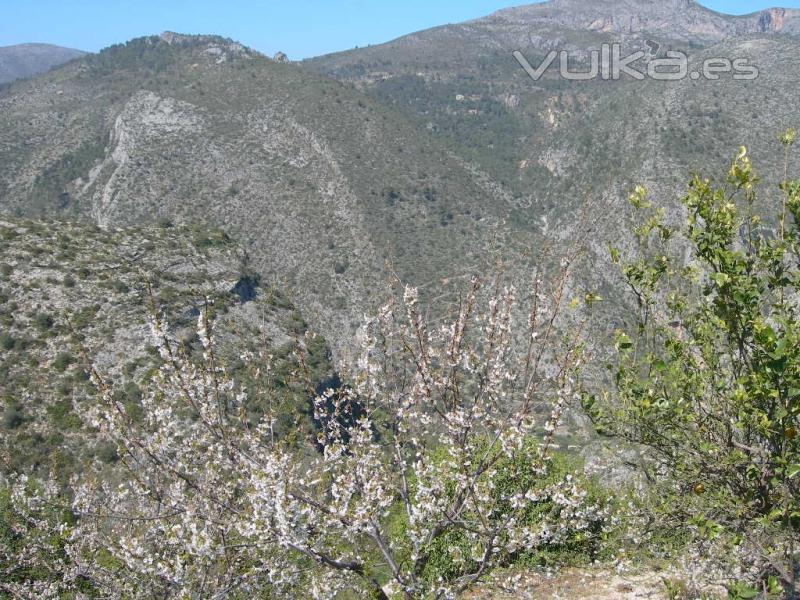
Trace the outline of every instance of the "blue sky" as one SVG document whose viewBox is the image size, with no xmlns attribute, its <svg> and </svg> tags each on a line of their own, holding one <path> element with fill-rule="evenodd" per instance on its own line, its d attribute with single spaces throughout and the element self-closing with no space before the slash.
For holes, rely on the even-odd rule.
<svg viewBox="0 0 800 600">
<path fill-rule="evenodd" d="M 515 4 L 525 4 L 524 0 L 175 0 L 0 0 L 0 46 L 29 42 L 45 42 L 92 51 L 136 37 L 170 30 L 185 33 L 214 33 L 233 38 L 269 55 L 281 50 L 296 59 L 387 41 L 401 35 L 429 27 L 476 18 Z M 773 1 L 749 0 L 700 0 L 703 4 L 717 11 L 738 14 L 752 12 L 779 3 L 785 6 L 800 7 L 800 0 Z"/>
</svg>

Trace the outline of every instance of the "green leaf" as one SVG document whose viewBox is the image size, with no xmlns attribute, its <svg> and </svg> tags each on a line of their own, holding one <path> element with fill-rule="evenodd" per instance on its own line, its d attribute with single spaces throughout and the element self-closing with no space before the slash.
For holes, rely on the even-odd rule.
<svg viewBox="0 0 800 600">
<path fill-rule="evenodd" d="M 748 585 L 741 583 L 735 583 L 728 588 L 728 595 L 730 600 L 750 600 L 757 597 L 759 594 L 758 590 Z"/>
<path fill-rule="evenodd" d="M 633 348 L 633 343 L 628 335 L 622 332 L 619 332 L 616 337 L 616 346 L 617 350 L 627 350 Z"/>
<path fill-rule="evenodd" d="M 727 284 L 730 280 L 730 276 L 724 273 L 717 273 L 714 275 L 714 279 L 718 287 L 722 287 Z"/>
</svg>

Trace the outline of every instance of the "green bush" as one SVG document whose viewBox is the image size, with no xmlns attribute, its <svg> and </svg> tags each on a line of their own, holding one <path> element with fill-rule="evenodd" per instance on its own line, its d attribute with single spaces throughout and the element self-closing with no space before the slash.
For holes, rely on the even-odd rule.
<svg viewBox="0 0 800 600">
<path fill-rule="evenodd" d="M 614 393 L 587 394 L 583 403 L 601 430 L 643 446 L 650 474 L 663 494 L 662 522 L 688 528 L 699 541 L 727 536 L 734 545 L 746 539 L 788 586 L 799 564 L 791 549 L 800 542 L 800 336 L 800 261 L 800 181 L 781 181 L 782 199 L 765 215 L 759 215 L 758 180 L 743 148 L 720 186 L 695 175 L 683 200 L 687 215 L 682 229 L 666 224 L 663 210 L 652 207 L 641 187 L 631 196 L 632 205 L 644 214 L 643 223 L 636 231 L 640 255 L 625 263 L 616 249 L 611 257 L 622 264 L 623 277 L 640 309 L 633 326 L 616 334 L 617 360 L 613 369 Z M 788 150 L 795 138 L 789 131 L 784 141 Z"/>
<path fill-rule="evenodd" d="M 107 464 L 113 464 L 119 461 L 120 456 L 119 456 L 117 447 L 115 444 L 108 442 L 100 442 L 95 449 L 95 454 L 99 460 Z"/>
<path fill-rule="evenodd" d="M 16 341 L 14 337 L 7 333 L 2 333 L 0 336 L 0 347 L 5 350 L 13 350 L 16 345 Z"/>
<path fill-rule="evenodd" d="M 27 419 L 21 409 L 18 405 L 11 405 L 6 407 L 3 413 L 3 425 L 5 429 L 12 430 L 21 427 L 27 420 Z"/>
<path fill-rule="evenodd" d="M 112 289 L 119 293 L 124 294 L 130 292 L 130 288 L 125 282 L 118 280 L 114 280 L 111 284 Z"/>
<path fill-rule="evenodd" d="M 71 322 L 72 326 L 76 329 L 84 329 L 94 320 L 100 309 L 100 306 L 97 305 L 84 308 L 72 315 Z"/>
<path fill-rule="evenodd" d="M 44 313 L 40 312 L 35 315 L 33 319 L 33 324 L 38 330 L 42 332 L 46 332 L 50 330 L 55 325 L 55 321 L 51 315 Z"/>
<path fill-rule="evenodd" d="M 299 311 L 294 311 L 288 316 L 286 324 L 290 332 L 296 335 L 303 335 L 308 329 L 308 325 L 302 315 Z"/>
<path fill-rule="evenodd" d="M 53 368 L 60 372 L 65 371 L 69 366 L 75 362 L 75 360 L 72 354 L 65 352 L 60 352 L 55 358 L 52 364 Z"/>
<path fill-rule="evenodd" d="M 82 423 L 80 417 L 74 414 L 71 399 L 66 398 L 61 400 L 48 404 L 47 411 L 52 423 L 58 431 L 79 430 Z"/>
</svg>

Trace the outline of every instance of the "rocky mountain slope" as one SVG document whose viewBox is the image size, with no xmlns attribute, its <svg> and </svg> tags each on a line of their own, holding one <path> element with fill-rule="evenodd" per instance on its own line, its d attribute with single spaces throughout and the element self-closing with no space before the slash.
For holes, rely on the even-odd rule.
<svg viewBox="0 0 800 600">
<path fill-rule="evenodd" d="M 65 63 L 85 55 L 86 53 L 81 51 L 47 44 L 23 44 L 11 46 L 0 47 L 0 85 L 18 79 L 30 77 L 47 71 L 54 67 Z"/>
<path fill-rule="evenodd" d="M 497 52 L 507 53 L 514 50 L 582 49 L 604 41 L 631 41 L 645 39 L 702 46 L 737 37 L 766 34 L 800 35 L 800 10 L 775 8 L 743 16 L 726 15 L 709 10 L 693 0 L 600 0 L 589 2 L 582 0 L 551 0 L 544 2 L 503 9 L 485 17 L 462 23 L 446 25 L 410 34 L 386 43 L 311 59 L 307 63 L 323 71 L 345 76 L 355 73 L 378 76 L 395 74 L 399 67 L 416 65 L 422 73 L 437 65 L 456 64 L 460 67 L 485 61 L 487 57 Z"/>
<path fill-rule="evenodd" d="M 298 344 L 305 346 L 312 377 L 321 380 L 332 375 L 323 338 L 305 339 L 307 323 L 282 291 L 260 284 L 248 267 L 245 251 L 219 230 L 164 226 L 105 230 L 73 223 L 35 221 L 2 217 L 0 223 L 0 466 L 1 472 L 34 471 L 46 476 L 52 471 L 63 479 L 93 461 L 113 464 L 117 455 L 88 424 L 84 417 L 99 397 L 87 374 L 89 362 L 111 384 L 126 407 L 136 406 L 141 397 L 140 386 L 145 386 L 161 362 L 149 330 L 153 314 L 158 314 L 189 355 L 200 351 L 196 330 L 197 319 L 207 300 L 213 303 L 216 338 L 224 354 L 226 346 L 236 353 L 223 357 L 231 365 L 244 351 L 265 351 L 273 356 L 276 398 L 287 397 L 286 422 L 304 418 L 306 396 L 304 387 L 296 393 L 288 386 L 297 367 L 294 351 Z M 257 415 L 258 405 L 250 408 Z"/>
<path fill-rule="evenodd" d="M 0 93 L 0 208 L 8 213 L 90 219 L 103 227 L 152 222 L 165 217 L 180 223 L 202 222 L 222 227 L 249 247 L 256 268 L 270 280 L 294 291 L 304 313 L 334 344 L 350 342 L 365 310 L 385 296 L 388 263 L 400 278 L 436 289 L 439 281 L 466 273 L 485 253 L 508 206 L 484 202 L 484 190 L 467 169 L 427 133 L 394 111 L 344 85 L 291 64 L 274 62 L 234 42 L 214 37 L 167 34 L 133 41 L 87 57 L 41 77 L 15 84 Z"/>
<path fill-rule="evenodd" d="M 553 0 L 543 3 L 502 10 L 473 24 L 490 24 L 513 32 L 514 26 L 525 28 L 550 26 L 607 33 L 635 35 L 639 34 L 697 43 L 718 41 L 732 37 L 752 34 L 775 33 L 800 34 L 800 10 L 775 8 L 743 16 L 726 15 L 709 10 L 693 0 L 599 0 L 589 3 L 578 0 Z"/>
<path fill-rule="evenodd" d="M 521 193 L 539 193 L 568 171 L 570 180 L 585 180 L 606 172 L 605 161 L 618 155 L 635 156 L 637 139 L 659 130 L 658 117 L 665 105 L 683 124 L 682 129 L 706 145 L 709 127 L 694 127 L 697 115 L 674 97 L 676 93 L 705 108 L 705 116 L 719 120 L 716 129 L 734 131 L 742 138 L 765 131 L 773 132 L 796 115 L 787 94 L 798 72 L 790 63 L 799 46 L 800 11 L 776 9 L 742 17 L 723 15 L 706 9 L 693 1 L 605 0 L 590 3 L 571 0 L 552 1 L 503 10 L 482 19 L 423 31 L 380 45 L 312 59 L 304 63 L 310 68 L 351 83 L 425 124 L 459 154 L 482 166 L 493 177 Z M 703 59 L 745 59 L 760 70 L 757 81 L 734 80 L 731 73 L 715 81 L 689 78 L 675 83 L 631 80 L 611 81 L 600 78 L 571 82 L 558 75 L 558 59 L 538 82 L 531 79 L 511 53 L 519 50 L 532 66 L 538 66 L 549 50 L 568 50 L 573 70 L 588 70 L 589 52 L 614 41 L 623 45 L 623 52 L 640 50 L 662 58 L 666 49 L 686 51 L 691 63 L 689 72 L 701 70 Z M 621 146 L 600 137 L 590 142 L 593 158 L 577 157 L 578 148 L 564 148 L 563 135 L 575 133 L 589 141 L 598 127 L 626 118 L 633 111 L 638 115 L 624 122 L 625 139 Z M 659 160 L 682 163 L 681 148 L 661 146 Z M 765 90 L 767 105 L 752 101 Z M 633 66 L 645 72 L 645 60 L 638 60 Z M 755 109 L 743 115 L 742 107 L 752 103 Z M 718 145 L 713 153 L 730 151 Z"/>
<path fill-rule="evenodd" d="M 635 184 L 646 184 L 665 207 L 675 209 L 690 170 L 721 175 L 739 145 L 748 145 L 756 165 L 769 174 L 783 173 L 783 150 L 777 142 L 778 133 L 800 123 L 800 111 L 792 98 L 800 70 L 793 59 L 800 52 L 799 11 L 778 9 L 741 17 L 717 14 L 690 0 L 659 2 L 645 0 L 553 1 L 499 11 L 481 19 L 415 33 L 381 45 L 315 58 L 303 63 L 309 68 L 353 85 L 429 129 L 452 152 L 503 189 L 513 206 L 510 220 L 527 230 L 561 240 L 573 240 L 580 228 L 579 207 L 584 207 L 591 223 L 592 268 L 585 270 L 595 281 L 614 271 L 605 264 L 608 242 L 625 243 L 627 194 Z M 519 50 L 534 68 L 553 50 L 567 50 L 573 72 L 590 69 L 590 52 L 612 42 L 622 44 L 622 56 L 641 49 L 648 55 L 632 65 L 645 73 L 649 58 L 664 58 L 666 50 L 683 51 L 687 57 L 687 77 L 678 81 L 622 79 L 571 81 L 560 76 L 557 59 L 538 82 L 529 77 L 512 53 Z M 757 80 L 739 80 L 729 73 L 712 80 L 701 76 L 705 60 L 745 60 L 760 71 Z M 491 201 L 503 202 L 499 193 Z"/>
</svg>

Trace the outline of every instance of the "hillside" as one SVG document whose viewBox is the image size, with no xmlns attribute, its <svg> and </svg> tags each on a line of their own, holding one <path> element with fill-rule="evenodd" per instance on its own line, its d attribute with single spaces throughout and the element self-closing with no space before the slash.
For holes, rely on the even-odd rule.
<svg viewBox="0 0 800 600">
<path fill-rule="evenodd" d="M 207 299 L 214 303 L 217 336 L 223 347 L 230 346 L 236 353 L 226 358 L 229 365 L 244 351 L 265 351 L 274 355 L 275 393 L 287 393 L 292 407 L 286 411 L 286 425 L 303 418 L 305 391 L 296 394 L 284 386 L 297 366 L 293 350 L 303 339 L 308 325 L 284 293 L 260 284 L 248 269 L 245 252 L 220 231 L 199 228 L 143 227 L 104 231 L 92 226 L 2 218 L 0 222 L 0 397 L 0 468 L 3 472 L 30 471 L 46 476 L 53 472 L 63 479 L 95 461 L 112 464 L 117 460 L 116 451 L 88 427 L 85 416 L 98 401 L 96 388 L 89 380 L 86 361 L 91 361 L 107 381 L 113 382 L 126 406 L 136 407 L 141 399 L 141 387 L 146 385 L 161 362 L 149 332 L 154 310 L 170 327 L 170 331 L 190 355 L 197 352 L 196 321 Z M 307 346 L 312 374 L 320 380 L 331 376 L 324 340 L 319 337 Z"/>
<path fill-rule="evenodd" d="M 508 206 L 484 201 L 485 190 L 428 132 L 411 124 L 395 111 L 339 83 L 290 64 L 276 63 L 232 41 L 214 37 L 167 35 L 145 38 L 89 56 L 41 77 L 9 86 L 0 96 L 0 209 L 12 214 L 89 219 L 104 227 L 152 222 L 166 216 L 180 223 L 206 223 L 223 228 L 248 246 L 257 269 L 269 280 L 293 291 L 303 312 L 337 347 L 349 342 L 365 311 L 386 295 L 387 260 L 402 279 L 428 286 L 471 269 L 483 254 Z"/>
<path fill-rule="evenodd" d="M 692 1 L 650 2 L 643 0 L 609 0 L 589 3 L 567 0 L 553 1 L 500 11 L 485 18 L 415 33 L 388 43 L 312 59 L 305 63 L 309 68 L 351 83 L 428 127 L 457 154 L 480 166 L 492 177 L 537 208 L 551 205 L 566 195 L 616 196 L 640 175 L 621 163 L 642 163 L 642 154 L 650 155 L 649 164 L 675 165 L 649 176 L 669 178 L 689 166 L 702 169 L 718 167 L 716 160 L 732 148 L 717 137 L 730 130 L 750 143 L 755 136 L 762 145 L 798 116 L 787 92 L 799 72 L 790 62 L 799 48 L 797 11 L 779 9 L 742 17 L 717 14 Z M 746 58 L 761 71 L 757 82 L 734 80 L 729 74 L 716 81 L 686 79 L 678 82 L 636 81 L 626 77 L 620 81 L 569 81 L 559 77 L 554 64 L 540 81 L 533 82 L 511 54 L 520 50 L 532 66 L 538 66 L 549 50 L 568 50 L 576 70 L 587 70 L 588 52 L 610 42 L 622 43 L 623 51 L 648 50 L 645 41 L 658 42 L 662 55 L 666 48 L 687 51 L 693 71 L 707 58 Z M 684 150 L 700 147 L 701 161 L 687 160 Z M 612 138 L 596 132 L 612 129 Z M 619 185 L 608 188 L 612 179 Z M 634 64 L 642 70 L 643 60 Z"/>
<path fill-rule="evenodd" d="M 45 72 L 55 67 L 85 55 L 86 53 L 81 51 L 47 44 L 22 44 L 12 46 L 0 47 L 0 85 L 19 79 L 26 78 Z"/>
<path fill-rule="evenodd" d="M 771 33 L 800 34 L 800 10 L 792 9 L 774 8 L 743 16 L 726 15 L 706 8 L 694 0 L 599 0 L 589 3 L 578 0 L 552 0 L 547 2 L 502 10 L 487 18 L 473 22 L 474 25 L 490 25 L 506 30 L 506 39 L 510 39 L 514 28 L 543 28 L 549 26 L 641 37 L 646 36 L 697 43 L 709 43 L 744 35 Z"/>
<path fill-rule="evenodd" d="M 765 34 L 800 35 L 800 10 L 775 8 L 743 16 L 726 15 L 709 10 L 693 0 L 601 0 L 590 2 L 579 0 L 552 0 L 543 2 L 504 9 L 487 16 L 463 23 L 451 24 L 409 34 L 383 44 L 328 55 L 310 59 L 305 62 L 323 71 L 336 73 L 344 77 L 353 76 L 355 72 L 394 75 L 402 65 L 409 68 L 415 64 L 424 71 L 455 62 L 461 67 L 485 61 L 487 55 L 514 50 L 584 49 L 603 41 L 639 42 L 646 39 L 703 46 L 737 37 Z"/>
<path fill-rule="evenodd" d="M 799 51 L 793 11 L 729 18 L 691 3 L 603 2 L 590 5 L 563 0 L 501 11 L 483 19 L 413 34 L 387 44 L 315 59 L 298 65 L 275 62 L 228 39 L 167 33 L 114 47 L 0 92 L 0 209 L 12 214 L 89 220 L 105 227 L 157 222 L 161 218 L 222 227 L 249 248 L 256 268 L 269 281 L 291 290 L 307 319 L 331 341 L 340 359 L 349 351 L 363 314 L 383 300 L 391 274 L 421 287 L 428 298 L 451 298 L 467 273 L 485 269 L 495 248 L 524 274 L 545 242 L 555 244 L 554 257 L 579 236 L 588 239 L 590 251 L 579 268 L 578 286 L 610 293 L 616 282 L 608 265 L 607 243 L 626 244 L 627 193 L 635 183 L 648 185 L 667 209 L 675 207 L 689 169 L 717 173 L 740 144 L 746 143 L 760 166 L 782 168 L 777 132 L 800 120 L 790 83 L 800 76 L 792 58 Z M 519 48 L 534 65 L 549 48 L 567 47 L 579 58 L 601 43 L 618 39 L 633 50 L 649 38 L 690 53 L 691 68 L 718 56 L 745 58 L 761 70 L 757 82 L 732 80 L 632 81 L 565 81 L 553 69 L 534 83 L 509 53 Z M 618 309 L 607 304 L 607 322 L 619 321 Z"/>
</svg>

